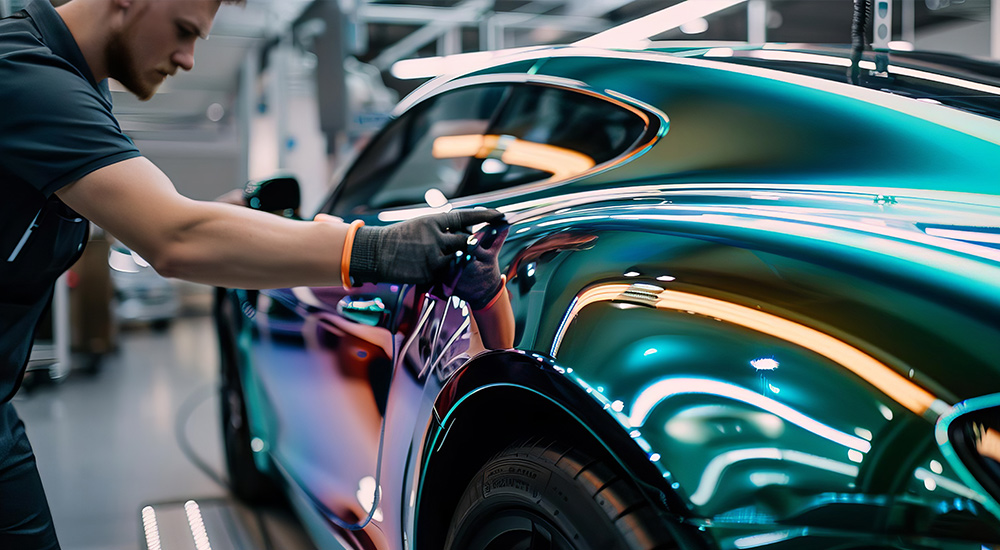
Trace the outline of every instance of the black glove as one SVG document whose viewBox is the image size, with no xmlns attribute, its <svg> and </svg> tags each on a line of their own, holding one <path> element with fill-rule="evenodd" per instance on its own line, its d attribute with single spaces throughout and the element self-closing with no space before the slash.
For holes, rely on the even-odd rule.
<svg viewBox="0 0 1000 550">
<path fill-rule="evenodd" d="M 353 284 L 369 282 L 387 282 L 407 284 L 428 284 L 436 281 L 444 275 L 459 251 L 465 251 L 470 233 L 467 227 L 483 223 L 497 223 L 503 218 L 503 214 L 493 209 L 460 210 L 414 218 L 394 225 L 382 227 L 360 227 L 355 235 L 351 252 L 349 275 Z"/>
<path fill-rule="evenodd" d="M 474 311 L 482 309 L 492 301 L 503 288 L 497 257 L 509 230 L 509 226 L 487 228 L 476 235 L 477 241 L 468 254 L 468 262 L 461 271 L 454 285 L 454 294 L 468 303 L 470 308 Z"/>
</svg>

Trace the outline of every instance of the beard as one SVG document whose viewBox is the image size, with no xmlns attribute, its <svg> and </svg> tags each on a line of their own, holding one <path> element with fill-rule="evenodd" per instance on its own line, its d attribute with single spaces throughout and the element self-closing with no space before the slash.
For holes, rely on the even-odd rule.
<svg viewBox="0 0 1000 550">
<path fill-rule="evenodd" d="M 109 76 L 119 82 L 141 101 L 147 101 L 154 95 L 162 81 L 154 81 L 143 77 L 143 73 L 130 48 L 125 37 L 125 32 L 118 32 L 111 39 L 107 53 Z"/>
</svg>

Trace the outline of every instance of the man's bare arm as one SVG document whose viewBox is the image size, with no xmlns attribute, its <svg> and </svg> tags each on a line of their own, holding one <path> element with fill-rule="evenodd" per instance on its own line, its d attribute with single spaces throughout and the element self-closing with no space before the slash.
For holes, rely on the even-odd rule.
<svg viewBox="0 0 1000 550">
<path fill-rule="evenodd" d="M 347 224 L 334 222 L 319 223 L 288 220 L 274 215 L 222 203 L 192 200 L 179 194 L 168 177 L 147 159 L 140 157 L 117 163 L 95 171 L 56 193 L 63 202 L 113 235 L 148 261 L 162 275 L 215 285 L 248 288 L 268 288 L 305 285 L 318 286 L 341 284 L 340 267 Z"/>
</svg>

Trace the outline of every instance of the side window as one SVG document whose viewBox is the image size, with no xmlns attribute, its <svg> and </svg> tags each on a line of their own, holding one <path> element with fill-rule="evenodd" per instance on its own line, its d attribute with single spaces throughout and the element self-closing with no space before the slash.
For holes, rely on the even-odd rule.
<svg viewBox="0 0 1000 550">
<path fill-rule="evenodd" d="M 638 114 L 608 101 L 573 91 L 537 85 L 514 86 L 510 97 L 482 142 L 462 189 L 461 195 L 476 194 L 543 180 L 558 181 L 567 179 L 628 152 L 646 130 L 646 123 Z"/>
<path fill-rule="evenodd" d="M 532 182 L 565 180 L 625 154 L 633 148 L 647 128 L 647 122 L 639 113 L 606 100 L 575 91 L 533 84 L 493 84 L 460 89 L 428 99 L 389 125 L 357 160 L 337 192 L 332 207 L 323 209 L 333 214 L 347 217 L 385 208 L 422 204 L 426 190 L 436 188 L 448 199 L 492 191 Z"/>
<path fill-rule="evenodd" d="M 388 125 L 367 148 L 347 174 L 329 212 L 339 216 L 351 216 L 374 210 L 423 203 L 427 189 L 437 188 L 447 197 L 456 196 L 469 162 L 469 157 L 436 156 L 434 150 L 439 139 L 457 135 L 482 134 L 488 126 L 492 116 L 503 97 L 507 85 L 488 85 L 457 90 L 428 99 Z"/>
</svg>

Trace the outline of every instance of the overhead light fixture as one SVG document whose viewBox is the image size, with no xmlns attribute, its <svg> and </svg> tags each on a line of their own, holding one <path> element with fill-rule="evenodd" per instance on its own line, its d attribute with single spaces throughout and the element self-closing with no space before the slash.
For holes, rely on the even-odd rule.
<svg viewBox="0 0 1000 550">
<path fill-rule="evenodd" d="M 221 104 L 216 102 L 209 105 L 206 111 L 206 115 L 209 120 L 213 122 L 219 122 L 223 117 L 225 112 L 224 108 Z"/>
<path fill-rule="evenodd" d="M 687 0 L 680 3 L 602 32 L 574 43 L 575 46 L 620 48 L 641 47 L 649 38 L 744 2 L 747 0 Z"/>
</svg>

